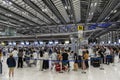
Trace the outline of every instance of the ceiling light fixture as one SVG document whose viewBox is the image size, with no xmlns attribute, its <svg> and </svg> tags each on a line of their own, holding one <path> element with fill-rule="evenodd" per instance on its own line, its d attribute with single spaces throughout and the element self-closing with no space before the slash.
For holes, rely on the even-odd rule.
<svg viewBox="0 0 120 80">
<path fill-rule="evenodd" d="M 93 15 L 93 12 L 90 14 Z"/>
<path fill-rule="evenodd" d="M 110 19 L 110 17 L 106 17 L 105 19 Z"/>
<path fill-rule="evenodd" d="M 97 2 L 93 5 L 96 6 L 97 6 Z"/>
<path fill-rule="evenodd" d="M 113 10 L 110 12 L 113 13 Z"/>
<path fill-rule="evenodd" d="M 91 3 L 91 7 L 93 7 L 93 3 Z"/>
<path fill-rule="evenodd" d="M 47 8 L 45 8 L 41 10 L 44 12 L 47 12 Z"/>
<path fill-rule="evenodd" d="M 3 0 L 3 2 L 2 0 L 3 4 L 8 5 L 12 5 L 12 3 L 8 1 Z"/>
<path fill-rule="evenodd" d="M 107 17 L 107 19 L 110 19 L 110 17 Z"/>
<path fill-rule="evenodd" d="M 118 11 L 116 10 L 115 9 L 113 13 L 116 13 Z"/>
<path fill-rule="evenodd" d="M 21 19 L 20 21 L 25 21 Z"/>
<path fill-rule="evenodd" d="M 65 9 L 67 9 L 67 6 L 65 6 Z"/>
<path fill-rule="evenodd" d="M 91 13 L 88 14 L 91 15 Z"/>
</svg>

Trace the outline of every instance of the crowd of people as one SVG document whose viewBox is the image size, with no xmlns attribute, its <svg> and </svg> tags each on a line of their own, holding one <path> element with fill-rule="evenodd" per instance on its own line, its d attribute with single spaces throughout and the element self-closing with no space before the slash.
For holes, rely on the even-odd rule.
<svg viewBox="0 0 120 80">
<path fill-rule="evenodd" d="M 91 55 L 94 55 L 96 57 L 100 57 L 102 60 L 101 64 L 102 63 L 109 64 L 114 62 L 114 59 L 115 55 L 119 55 L 119 63 L 120 61 L 120 47 L 106 46 L 100 46 L 96 45 L 98 46 L 93 46 L 90 48 L 88 48 L 84 47 L 80 48 L 78 52 L 71 51 L 70 49 L 66 49 L 62 47 L 30 47 L 15 47 L 11 49 L 11 48 L 6 50 L 5 48 L 1 48 L 0 51 L 0 59 L 2 62 L 2 56 L 6 56 L 9 55 L 9 57 L 7 57 L 7 62 L 6 62 L 9 68 L 9 76 L 14 76 L 14 68 L 24 68 L 25 65 L 29 66 L 27 67 L 38 66 L 37 62 L 38 64 L 39 62 L 39 70 L 42 71 L 49 69 L 51 70 L 55 70 L 59 72 L 68 71 L 70 71 L 70 67 L 73 66 L 73 70 L 76 71 L 79 69 L 80 69 L 84 70 L 89 69 L 89 62 Z M 70 62 L 73 62 L 73 65 L 70 64 Z"/>
</svg>

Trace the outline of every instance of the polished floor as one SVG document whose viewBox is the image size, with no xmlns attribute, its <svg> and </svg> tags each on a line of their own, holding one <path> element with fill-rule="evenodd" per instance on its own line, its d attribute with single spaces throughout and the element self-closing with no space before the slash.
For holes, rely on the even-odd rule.
<svg viewBox="0 0 120 80">
<path fill-rule="evenodd" d="M 25 65 L 25 67 L 21 69 L 17 69 L 16 67 L 15 71 L 15 75 L 14 78 L 9 78 L 8 75 L 8 69 L 6 63 L 6 62 L 4 59 L 3 66 L 3 73 L 4 74 L 0 75 L 0 80 L 120 80 L 120 63 L 118 63 L 118 59 L 116 56 L 116 62 L 114 64 L 106 65 L 104 64 L 103 66 L 104 70 L 100 70 L 100 68 L 95 68 L 91 66 L 90 67 L 87 71 L 86 69 L 86 74 L 84 74 L 83 75 L 82 70 L 74 71 L 73 70 L 72 71 L 73 67 L 72 68 L 73 64 L 71 61 L 71 70 L 70 72 L 59 73 L 54 71 L 53 69 L 53 71 L 49 70 L 45 71 L 39 71 L 39 62 L 36 68 L 35 66 L 32 67 L 26 67 Z"/>
</svg>

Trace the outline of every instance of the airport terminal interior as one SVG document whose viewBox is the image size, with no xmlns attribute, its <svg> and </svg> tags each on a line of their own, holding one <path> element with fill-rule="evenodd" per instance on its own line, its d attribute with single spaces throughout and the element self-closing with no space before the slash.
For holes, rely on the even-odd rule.
<svg viewBox="0 0 120 80">
<path fill-rule="evenodd" d="M 0 80 L 120 80 L 120 22 L 120 0 L 0 0 Z"/>
</svg>

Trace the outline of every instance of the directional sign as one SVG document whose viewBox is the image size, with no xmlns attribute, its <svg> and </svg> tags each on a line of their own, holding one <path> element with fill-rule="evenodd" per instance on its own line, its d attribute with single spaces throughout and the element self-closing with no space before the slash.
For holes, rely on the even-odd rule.
<svg viewBox="0 0 120 80">
<path fill-rule="evenodd" d="M 78 28 L 78 30 L 83 30 L 83 26 L 79 25 Z"/>
</svg>

